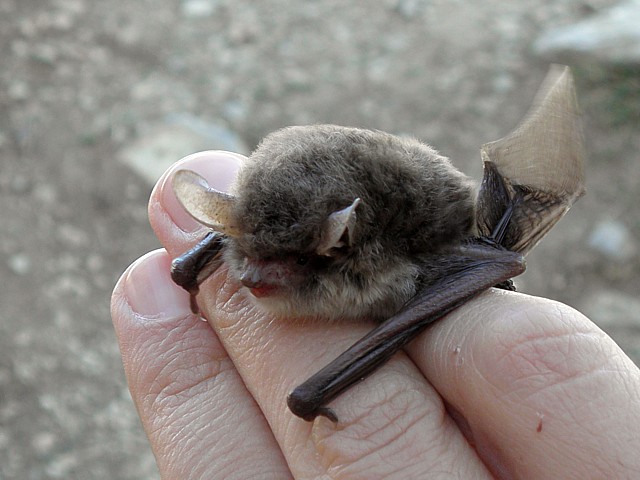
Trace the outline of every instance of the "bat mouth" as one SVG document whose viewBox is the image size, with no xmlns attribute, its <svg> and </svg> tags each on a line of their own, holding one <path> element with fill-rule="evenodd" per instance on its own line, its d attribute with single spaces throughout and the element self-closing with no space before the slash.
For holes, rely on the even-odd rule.
<svg viewBox="0 0 640 480">
<path fill-rule="evenodd" d="M 274 285 L 264 285 L 248 288 L 252 295 L 257 298 L 261 298 L 275 296 L 279 290 L 278 286 Z"/>
</svg>

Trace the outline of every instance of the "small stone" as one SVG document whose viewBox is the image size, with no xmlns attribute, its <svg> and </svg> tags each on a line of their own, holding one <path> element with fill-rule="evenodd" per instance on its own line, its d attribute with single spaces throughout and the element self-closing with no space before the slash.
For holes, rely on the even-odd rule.
<svg viewBox="0 0 640 480">
<path fill-rule="evenodd" d="M 28 55 L 29 51 L 29 46 L 27 42 L 21 39 L 16 39 L 11 42 L 11 50 L 14 55 L 18 58 L 24 58 Z"/>
<path fill-rule="evenodd" d="M 589 297 L 581 309 L 587 316 L 603 329 L 608 330 L 615 328 L 637 329 L 640 328 L 640 300 L 624 293 L 611 290 L 597 292 Z"/>
<path fill-rule="evenodd" d="M 29 87 L 27 83 L 22 81 L 14 81 L 9 85 L 8 90 L 8 95 L 11 100 L 17 101 L 21 101 L 25 100 L 29 97 L 31 92 Z"/>
<path fill-rule="evenodd" d="M 62 32 L 66 32 L 71 30 L 74 26 L 74 16 L 68 12 L 59 12 L 51 16 L 51 27 L 56 30 Z"/>
<path fill-rule="evenodd" d="M 495 92 L 501 94 L 512 91 L 515 85 L 515 82 L 512 76 L 505 72 L 501 74 L 494 78 L 493 83 L 493 87 Z"/>
<path fill-rule="evenodd" d="M 4 404 L 0 404 L 0 418 L 5 424 L 14 419 L 18 417 L 22 412 L 22 408 L 24 408 L 24 404 L 19 402 L 15 400 L 3 400 Z"/>
<path fill-rule="evenodd" d="M 32 52 L 32 58 L 37 61 L 41 63 L 46 65 L 53 66 L 56 62 L 59 56 L 59 52 L 57 51 L 55 47 L 49 44 L 38 44 Z"/>
<path fill-rule="evenodd" d="M 618 221 L 610 220 L 605 220 L 596 225 L 589 238 L 588 242 L 589 246 L 612 260 L 623 262 L 629 260 L 635 256 L 637 252 L 637 245 L 631 234 L 625 225 Z"/>
<path fill-rule="evenodd" d="M 76 452 L 65 452 L 51 459 L 47 465 L 45 470 L 47 475 L 51 478 L 70 478 L 73 469 L 77 467 L 78 463 L 78 456 Z"/>
<path fill-rule="evenodd" d="M 14 273 L 18 275 L 23 276 L 30 272 L 32 264 L 31 259 L 28 255 L 22 253 L 16 254 L 9 257 L 8 262 L 9 267 Z"/>
<path fill-rule="evenodd" d="M 70 224 L 62 224 L 58 226 L 56 233 L 59 239 L 65 244 L 69 246 L 76 247 L 85 246 L 89 244 L 90 242 L 89 234 L 85 231 L 81 229 Z"/>
<path fill-rule="evenodd" d="M 57 195 L 56 189 L 53 185 L 45 183 L 35 185 L 33 193 L 34 197 L 39 203 L 46 204 L 52 204 L 56 201 Z"/>
<path fill-rule="evenodd" d="M 42 290 L 45 296 L 50 299 L 54 299 L 58 300 L 62 297 L 72 297 L 78 299 L 87 298 L 90 292 L 90 285 L 83 279 L 73 275 L 59 275 L 52 284 L 46 287 Z"/>
<path fill-rule="evenodd" d="M 248 148 L 236 133 L 225 126 L 215 123 L 210 123 L 188 114 L 174 114 L 167 117 L 166 123 L 158 125 L 134 143 L 124 149 L 120 156 L 121 160 L 144 178 L 151 184 L 155 183 L 165 170 L 182 157 L 202 150 L 223 150 L 241 153 L 248 153 Z"/>
<path fill-rule="evenodd" d="M 607 63 L 619 63 L 640 64 L 640 0 L 632 0 L 602 11 L 583 21 L 570 25 L 545 31 L 534 44 L 534 52 L 543 57 L 553 61 L 574 62 L 582 60 L 587 61 L 597 60 Z"/>
<path fill-rule="evenodd" d="M 65 12 L 69 14 L 78 15 L 85 12 L 87 8 L 87 6 L 83 0 L 57 0 L 56 5 L 60 10 Z"/>
<path fill-rule="evenodd" d="M 30 179 L 26 175 L 18 174 L 11 179 L 10 183 L 10 187 L 13 193 L 21 195 L 29 191 L 31 184 Z"/>
<path fill-rule="evenodd" d="M 45 455 L 51 452 L 51 451 L 56 444 L 57 439 L 56 435 L 50 432 L 39 432 L 32 438 L 31 444 L 35 452 L 40 455 Z"/>
<path fill-rule="evenodd" d="M 37 24 L 30 18 L 23 18 L 18 24 L 19 31 L 22 36 L 26 38 L 32 38 L 36 36 L 38 32 Z"/>
<path fill-rule="evenodd" d="M 8 433 L 4 431 L 0 431 L 0 449 L 4 449 L 3 450 L 7 448 L 11 442 L 11 441 L 10 437 Z"/>
<path fill-rule="evenodd" d="M 199 18 L 211 16 L 215 11 L 217 7 L 217 1 L 213 0 L 185 0 L 182 4 L 181 11 L 183 16 L 189 18 Z"/>
<path fill-rule="evenodd" d="M 88 270 L 92 273 L 96 273 L 101 271 L 105 268 L 105 263 L 103 259 L 100 255 L 96 254 L 90 254 L 86 260 L 86 266 Z"/>
<path fill-rule="evenodd" d="M 408 19 L 410 19 L 418 15 L 423 7 L 423 2 L 419 0 L 399 0 L 394 7 L 394 8 L 399 14 Z"/>
<path fill-rule="evenodd" d="M 245 119 L 247 115 L 247 109 L 245 104 L 240 101 L 235 100 L 231 100 L 224 103 L 222 108 L 224 113 L 225 117 L 231 121 L 240 121 Z"/>
</svg>

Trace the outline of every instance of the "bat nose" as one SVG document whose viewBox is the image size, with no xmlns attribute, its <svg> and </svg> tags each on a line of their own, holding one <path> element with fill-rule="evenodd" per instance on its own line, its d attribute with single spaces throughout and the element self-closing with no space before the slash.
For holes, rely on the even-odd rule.
<svg viewBox="0 0 640 480">
<path fill-rule="evenodd" d="M 260 269 L 258 268 L 247 268 L 240 277 L 240 281 L 256 298 L 268 297 L 274 295 L 278 290 L 278 286 L 268 282 L 264 279 Z"/>
<path fill-rule="evenodd" d="M 246 268 L 240 277 L 240 281 L 245 287 L 250 288 L 258 288 L 262 286 L 264 282 L 262 277 L 258 269 L 252 268 Z"/>
<path fill-rule="evenodd" d="M 240 283 L 258 296 L 265 296 L 267 292 L 271 294 L 285 286 L 292 279 L 286 266 L 280 261 L 275 261 L 248 259 L 245 263 L 239 277 Z"/>
</svg>

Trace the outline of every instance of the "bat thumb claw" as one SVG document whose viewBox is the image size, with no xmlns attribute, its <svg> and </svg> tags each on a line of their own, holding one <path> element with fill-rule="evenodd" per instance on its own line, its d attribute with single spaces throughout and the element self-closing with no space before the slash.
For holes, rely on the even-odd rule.
<svg viewBox="0 0 640 480">
<path fill-rule="evenodd" d="M 319 416 L 323 416 L 334 423 L 338 423 L 338 417 L 330 408 L 321 406 L 317 398 L 309 398 L 300 388 L 296 388 L 289 395 L 287 399 L 287 405 L 292 413 L 302 419 L 310 422 Z"/>
<path fill-rule="evenodd" d="M 334 411 L 331 409 L 327 407 L 319 407 L 316 412 L 317 416 L 322 416 L 328 419 L 334 423 L 335 424 L 339 423 L 338 422 L 338 418 Z"/>
</svg>

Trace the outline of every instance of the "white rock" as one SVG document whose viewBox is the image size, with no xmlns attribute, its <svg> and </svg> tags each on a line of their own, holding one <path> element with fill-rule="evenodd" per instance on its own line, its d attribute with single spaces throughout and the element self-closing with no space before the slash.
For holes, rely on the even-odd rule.
<svg viewBox="0 0 640 480">
<path fill-rule="evenodd" d="M 187 114 L 176 114 L 169 117 L 166 122 L 153 128 L 145 135 L 124 149 L 119 156 L 122 161 L 151 184 L 155 183 L 165 170 L 182 157 L 202 150 L 223 150 L 241 153 L 248 153 L 248 148 L 235 132 L 221 125 L 209 123 Z"/>
<path fill-rule="evenodd" d="M 615 291 L 601 291 L 590 296 L 581 309 L 588 317 L 605 330 L 617 327 L 634 329 L 640 327 L 640 300 L 623 293 Z"/>
<path fill-rule="evenodd" d="M 596 225 L 589 237 L 588 242 L 589 246 L 607 257 L 607 258 L 618 261 L 625 261 L 629 260 L 635 256 L 638 250 L 636 242 L 625 225 L 620 222 L 612 220 L 605 220 Z"/>
<path fill-rule="evenodd" d="M 217 1 L 213 0 L 186 0 L 182 3 L 181 10 L 184 17 L 191 18 L 198 18 L 211 16 L 215 11 L 217 7 Z"/>
<path fill-rule="evenodd" d="M 31 271 L 32 263 L 31 259 L 28 255 L 21 253 L 9 256 L 8 262 L 9 268 L 16 274 L 21 276 L 25 275 Z"/>
<path fill-rule="evenodd" d="M 640 0 L 632 0 L 602 11 L 583 21 L 570 25 L 545 31 L 534 44 L 534 52 L 543 57 L 554 61 L 562 60 L 583 61 L 597 60 L 607 63 L 623 63 L 636 64 L 640 63 Z"/>
</svg>

